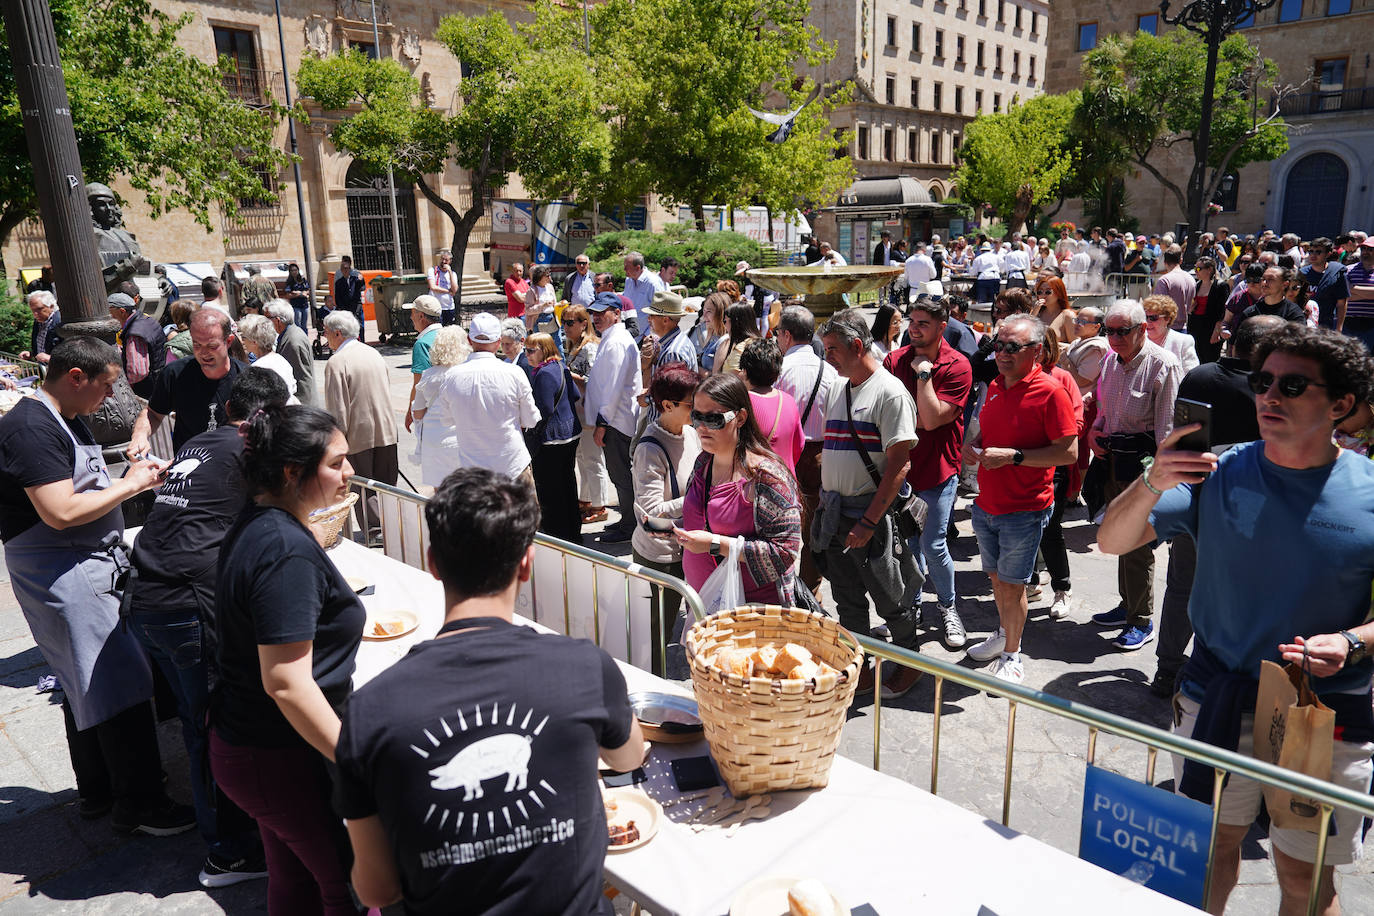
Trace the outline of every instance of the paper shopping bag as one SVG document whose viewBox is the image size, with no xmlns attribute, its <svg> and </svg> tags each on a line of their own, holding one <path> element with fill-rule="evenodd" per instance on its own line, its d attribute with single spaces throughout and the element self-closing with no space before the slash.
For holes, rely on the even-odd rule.
<svg viewBox="0 0 1374 916">
<path fill-rule="evenodd" d="M 1322 703 L 1312 690 L 1308 675 L 1295 663 L 1283 667 L 1265 660 L 1261 669 L 1254 721 L 1254 755 L 1257 759 L 1324 780 L 1331 778 L 1334 731 L 1334 712 Z M 1263 793 L 1272 824 L 1277 827 L 1317 833 L 1320 828 L 1320 808 L 1317 800 L 1265 784 Z"/>
</svg>

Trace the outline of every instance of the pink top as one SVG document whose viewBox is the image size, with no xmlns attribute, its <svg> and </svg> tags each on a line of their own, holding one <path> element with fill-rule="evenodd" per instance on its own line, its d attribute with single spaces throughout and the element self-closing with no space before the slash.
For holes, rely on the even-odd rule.
<svg viewBox="0 0 1374 916">
<path fill-rule="evenodd" d="M 795 399 L 775 388 L 770 395 L 761 395 L 750 391 L 749 395 L 757 423 L 772 449 L 793 474 L 806 442 Z"/>
<path fill-rule="evenodd" d="M 753 506 L 744 496 L 748 480 L 741 479 L 712 485 L 706 509 L 710 519 L 709 531 L 723 538 L 742 535 L 748 538 L 756 537 Z M 717 566 L 718 559 L 707 552 L 695 553 L 684 549 L 682 560 L 685 580 L 698 590 Z M 747 565 L 741 559 L 741 570 L 746 600 L 751 602 L 777 603 L 779 590 L 774 583 L 756 584 Z M 708 529 L 701 505 L 696 499 L 685 499 L 682 529 L 699 531 Z"/>
<path fill-rule="evenodd" d="M 1079 436 L 1083 433 L 1084 425 L 1084 406 L 1081 393 L 1076 382 L 1070 373 L 1058 366 L 1053 366 L 1050 372 L 1051 377 L 1063 387 L 1069 396 L 1077 424 Z"/>
</svg>

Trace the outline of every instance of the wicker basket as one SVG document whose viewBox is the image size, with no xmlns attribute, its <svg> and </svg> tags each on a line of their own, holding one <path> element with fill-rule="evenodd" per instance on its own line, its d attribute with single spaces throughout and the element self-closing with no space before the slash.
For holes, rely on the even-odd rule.
<svg viewBox="0 0 1374 916">
<path fill-rule="evenodd" d="M 351 492 L 340 502 L 312 513 L 309 526 L 317 541 L 323 549 L 329 550 L 338 544 L 351 512 L 359 497 L 356 492 Z"/>
<path fill-rule="evenodd" d="M 738 798 L 774 791 L 824 787 L 857 681 L 863 656 L 855 639 L 834 620 L 799 609 L 767 605 L 751 605 L 716 614 L 693 625 L 684 641 L 699 710 L 709 748 L 731 793 Z M 716 650 L 727 644 L 750 648 L 767 642 L 799 644 L 840 673 L 805 681 L 728 675 L 713 663 Z"/>
</svg>

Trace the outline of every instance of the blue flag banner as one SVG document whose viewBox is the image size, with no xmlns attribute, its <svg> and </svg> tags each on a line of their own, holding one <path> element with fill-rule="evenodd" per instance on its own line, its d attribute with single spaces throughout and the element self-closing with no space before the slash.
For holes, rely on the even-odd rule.
<svg viewBox="0 0 1374 916">
<path fill-rule="evenodd" d="M 1211 830 L 1211 808 L 1201 803 L 1090 765 L 1085 778 L 1079 857 L 1109 871 L 1192 906 L 1201 907 Z"/>
</svg>

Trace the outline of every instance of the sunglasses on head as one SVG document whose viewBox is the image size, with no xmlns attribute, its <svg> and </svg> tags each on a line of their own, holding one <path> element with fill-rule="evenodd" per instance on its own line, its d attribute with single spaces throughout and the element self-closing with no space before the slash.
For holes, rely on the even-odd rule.
<svg viewBox="0 0 1374 916">
<path fill-rule="evenodd" d="M 993 352 L 1004 352 L 1010 355 L 1013 355 L 1026 348 L 1037 346 L 1035 343 L 1021 343 L 1010 341 L 995 340 L 992 345 Z"/>
<path fill-rule="evenodd" d="M 1248 377 L 1248 385 L 1255 395 L 1265 394 L 1277 383 L 1279 393 L 1286 398 L 1298 398 L 1305 392 L 1309 385 L 1324 388 L 1328 386 L 1299 374 L 1287 374 L 1280 376 L 1265 370 L 1258 370 L 1250 373 Z"/>
<path fill-rule="evenodd" d="M 1124 327 L 1114 328 L 1109 326 L 1103 329 L 1106 336 L 1110 337 L 1117 336 L 1115 337 L 1125 338 L 1140 327 L 1140 324 L 1134 324 Z"/>
<path fill-rule="evenodd" d="M 690 413 L 690 421 L 692 426 L 700 426 L 712 430 L 721 430 L 738 415 L 736 411 L 716 412 L 701 412 L 694 409 Z"/>
</svg>

